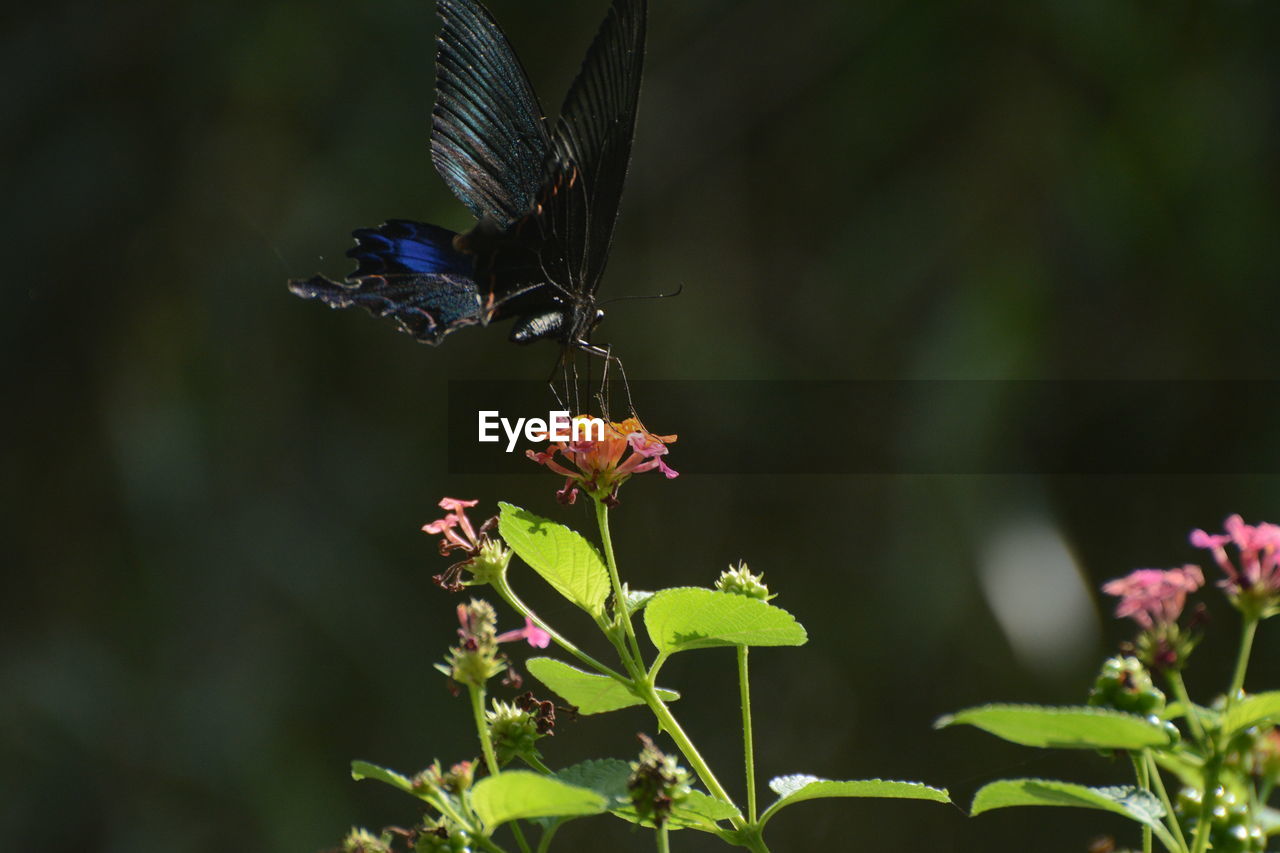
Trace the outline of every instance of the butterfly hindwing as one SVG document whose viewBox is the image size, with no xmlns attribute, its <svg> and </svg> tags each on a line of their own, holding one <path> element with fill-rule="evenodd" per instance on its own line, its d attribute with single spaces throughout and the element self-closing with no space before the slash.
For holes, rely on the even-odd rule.
<svg viewBox="0 0 1280 853">
<path fill-rule="evenodd" d="M 357 269 L 343 284 L 320 276 L 290 283 L 290 290 L 301 297 L 319 299 L 332 308 L 360 307 L 377 316 L 395 319 L 402 329 L 425 343 L 438 344 L 447 334 L 459 328 L 483 322 L 480 296 L 471 275 L 472 259 L 453 248 L 454 232 L 436 226 L 404 220 L 392 220 L 374 229 L 361 229 L 353 232 L 358 244 L 346 253 L 357 261 Z"/>
<path fill-rule="evenodd" d="M 476 0 L 436 0 L 442 24 L 436 60 L 436 100 L 433 112 L 432 157 L 437 170 L 456 196 L 468 206 L 479 220 L 491 219 L 503 228 L 532 209 L 542 179 L 550 142 L 540 105 L 524 70 L 499 26 Z"/>
</svg>

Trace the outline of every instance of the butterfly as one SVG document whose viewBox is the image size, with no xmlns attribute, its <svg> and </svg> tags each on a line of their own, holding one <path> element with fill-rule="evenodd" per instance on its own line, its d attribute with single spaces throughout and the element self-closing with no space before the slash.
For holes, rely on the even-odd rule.
<svg viewBox="0 0 1280 853">
<path fill-rule="evenodd" d="M 291 292 L 339 308 L 359 306 L 377 316 L 390 318 L 419 341 L 436 345 L 457 329 L 514 318 L 509 338 L 519 344 L 548 338 L 561 343 L 563 360 L 569 350 L 583 350 L 610 360 L 612 351 L 590 344 L 591 333 L 604 315 L 595 298 L 607 260 L 631 153 L 642 72 L 646 25 L 646 0 L 614 0 L 587 53 L 554 124 L 546 120 L 534 90 L 500 26 L 477 0 L 436 0 L 442 25 L 436 58 L 436 99 L 432 115 L 431 154 L 437 173 L 478 220 L 470 231 L 460 234 L 435 225 L 400 219 L 352 232 L 357 244 L 346 253 L 358 266 L 342 283 L 320 276 L 289 282 Z"/>
</svg>

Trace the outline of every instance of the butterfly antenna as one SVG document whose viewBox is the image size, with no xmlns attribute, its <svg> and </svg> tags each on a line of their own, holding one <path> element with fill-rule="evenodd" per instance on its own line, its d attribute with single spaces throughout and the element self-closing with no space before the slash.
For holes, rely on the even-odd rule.
<svg viewBox="0 0 1280 853">
<path fill-rule="evenodd" d="M 681 295 L 684 285 L 680 284 L 675 291 L 665 293 L 651 294 L 625 295 L 613 298 L 607 301 L 600 303 L 602 307 L 619 302 L 636 300 L 659 299 L 672 298 Z"/>
</svg>

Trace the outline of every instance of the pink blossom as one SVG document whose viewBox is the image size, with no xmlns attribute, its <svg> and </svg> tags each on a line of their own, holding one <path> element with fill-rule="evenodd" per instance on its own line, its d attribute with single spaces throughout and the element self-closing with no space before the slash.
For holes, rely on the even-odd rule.
<svg viewBox="0 0 1280 853">
<path fill-rule="evenodd" d="M 439 506 L 446 511 L 444 517 L 424 525 L 422 530 L 429 534 L 442 536 L 439 545 L 439 553 L 445 556 L 456 550 L 462 551 L 467 558 L 453 564 L 441 574 L 434 576 L 433 580 L 444 589 L 455 592 L 461 590 L 465 584 L 461 581 L 462 570 L 479 565 L 483 549 L 492 542 L 489 534 L 497 524 L 497 517 L 492 517 L 476 529 L 468 517 L 465 510 L 477 506 L 478 500 L 464 500 L 446 497 L 439 502 Z"/>
<path fill-rule="evenodd" d="M 1175 624 L 1185 606 L 1187 594 L 1196 590 L 1204 583 L 1203 573 L 1198 566 L 1187 564 L 1180 568 L 1164 570 L 1152 569 L 1139 569 L 1122 578 L 1112 580 L 1102 586 L 1104 593 L 1121 598 L 1115 613 L 1117 618 L 1133 618 L 1144 630 L 1158 626 L 1165 627 Z"/>
<path fill-rule="evenodd" d="M 1198 529 L 1191 532 L 1190 541 L 1193 546 L 1209 550 L 1226 578 L 1218 583 L 1233 596 L 1243 593 L 1254 593 L 1265 596 L 1280 594 L 1280 526 L 1264 522 L 1257 525 L 1247 525 L 1239 514 L 1228 517 L 1224 524 L 1226 534 L 1210 534 Z M 1234 545 L 1238 552 L 1238 563 L 1233 563 L 1225 548 L 1228 544 Z"/>
<path fill-rule="evenodd" d="M 617 489 L 633 475 L 657 469 L 669 480 L 679 475 L 663 458 L 668 452 L 668 445 L 676 441 L 676 435 L 663 436 L 651 433 L 633 416 L 621 422 L 606 424 L 601 440 L 585 440 L 552 443 L 545 452 L 525 451 L 529 458 L 565 478 L 565 485 L 556 495 L 562 504 L 573 504 L 580 486 L 593 496 L 608 503 L 616 503 Z"/>
<path fill-rule="evenodd" d="M 515 641 L 523 639 L 527 641 L 531 647 L 546 648 L 550 645 L 551 637 L 549 633 L 536 625 L 530 618 L 525 617 L 525 628 L 505 632 L 496 637 L 496 642 L 501 643 Z"/>
</svg>

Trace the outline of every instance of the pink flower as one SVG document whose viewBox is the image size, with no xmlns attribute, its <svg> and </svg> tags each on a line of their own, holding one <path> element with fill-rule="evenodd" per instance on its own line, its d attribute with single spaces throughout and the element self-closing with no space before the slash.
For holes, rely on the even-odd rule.
<svg viewBox="0 0 1280 853">
<path fill-rule="evenodd" d="M 557 492 L 557 498 L 564 504 L 574 503 L 579 486 L 593 496 L 612 505 L 617 503 L 616 494 L 621 485 L 633 475 L 657 469 L 669 480 L 679 475 L 663 458 L 668 452 L 668 445 L 676 442 L 676 435 L 663 436 L 651 433 L 635 417 L 616 423 L 606 423 L 602 439 L 552 443 L 546 452 L 525 451 L 529 458 L 565 478 L 564 488 Z"/>
<path fill-rule="evenodd" d="M 1186 596 L 1204 584 L 1203 574 L 1198 566 L 1187 564 L 1182 567 L 1167 570 L 1139 569 L 1122 578 L 1113 580 L 1103 585 L 1102 589 L 1106 594 L 1121 597 L 1115 613 L 1117 618 L 1132 618 L 1144 629 L 1162 628 L 1174 625 L 1181 614 L 1186 602 Z"/>
<path fill-rule="evenodd" d="M 1193 546 L 1209 550 L 1226 578 L 1218 583 L 1234 598 L 1243 594 L 1269 598 L 1280 595 L 1280 526 L 1264 522 L 1254 526 L 1245 523 L 1239 514 L 1228 517 L 1224 524 L 1226 534 L 1210 534 L 1198 529 L 1191 532 L 1190 541 Z M 1234 545 L 1238 552 L 1238 563 L 1233 563 L 1224 547 L 1229 544 Z"/>
<path fill-rule="evenodd" d="M 495 547 L 495 541 L 489 534 L 497 524 L 497 516 L 486 521 L 476 530 L 466 513 L 466 509 L 474 507 L 479 503 L 475 500 L 463 500 L 446 497 L 439 502 L 439 506 L 447 512 L 444 517 L 423 526 L 422 530 L 429 534 L 442 536 L 439 545 L 440 554 L 446 556 L 456 550 L 462 551 L 466 558 L 450 566 L 442 573 L 433 577 L 436 584 L 451 592 L 460 591 L 465 585 L 461 579 L 463 570 L 469 568 L 478 573 L 486 564 L 486 560 L 498 562 L 505 567 L 505 553 Z"/>
<path fill-rule="evenodd" d="M 447 512 L 443 518 L 424 525 L 422 529 L 429 534 L 443 536 L 440 545 L 440 553 L 446 556 L 453 550 L 458 549 L 474 556 L 482 545 L 480 538 L 486 531 L 487 522 L 478 536 L 464 510 L 478 505 L 478 500 L 463 500 L 445 497 L 439 502 L 439 506 Z"/>
<path fill-rule="evenodd" d="M 497 643 L 501 643 L 525 639 L 531 647 L 546 648 L 550 645 L 551 639 L 550 634 L 536 625 L 530 618 L 525 617 L 525 628 L 505 632 L 496 637 Z"/>
</svg>

